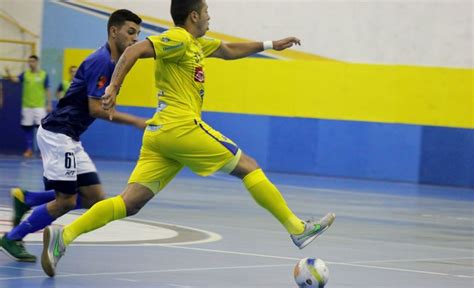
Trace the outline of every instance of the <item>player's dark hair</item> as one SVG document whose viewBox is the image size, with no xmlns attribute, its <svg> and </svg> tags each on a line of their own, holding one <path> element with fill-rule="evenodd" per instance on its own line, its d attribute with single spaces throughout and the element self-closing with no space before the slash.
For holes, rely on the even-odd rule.
<svg viewBox="0 0 474 288">
<path fill-rule="evenodd" d="M 170 10 L 173 21 L 176 26 L 183 25 L 184 25 L 187 18 L 189 14 L 193 11 L 200 12 L 203 3 L 202 0 L 172 0 L 171 3 L 171 8 Z"/>
<path fill-rule="evenodd" d="M 34 59 L 38 61 L 39 61 L 39 57 L 36 55 L 31 55 L 27 58 L 30 59 Z"/>
<path fill-rule="evenodd" d="M 110 28 L 113 26 L 118 27 L 120 28 L 126 21 L 130 21 L 135 23 L 139 26 L 141 24 L 142 20 L 140 17 L 129 10 L 125 9 L 121 9 L 113 12 L 110 16 L 108 20 L 107 29 L 108 35 L 110 32 Z"/>
</svg>

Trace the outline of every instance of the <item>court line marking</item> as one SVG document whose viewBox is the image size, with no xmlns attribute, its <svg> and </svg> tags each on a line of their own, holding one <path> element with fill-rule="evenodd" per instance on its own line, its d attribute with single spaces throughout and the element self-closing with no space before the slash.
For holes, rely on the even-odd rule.
<svg viewBox="0 0 474 288">
<path fill-rule="evenodd" d="M 191 288 L 195 286 L 184 285 L 172 284 L 166 284 L 169 286 L 180 288 Z"/>
<path fill-rule="evenodd" d="M 454 260 L 473 259 L 474 257 L 451 257 L 449 258 L 428 258 L 406 259 L 378 260 L 362 261 L 358 261 L 343 263 L 346 264 L 359 264 L 380 263 L 403 262 L 410 262 L 429 261 L 450 260 Z M 298 258 L 281 256 L 275 256 L 269 255 L 248 253 L 216 250 L 212 252 L 234 254 L 252 256 L 265 257 L 277 259 L 288 260 L 298 260 Z M 8 266 L 0 266 L 3 268 L 23 270 L 38 272 L 40 272 L 43 270 Z M 166 245 L 167 248 L 179 248 L 177 247 L 169 247 L 172 245 Z M 339 263 L 334 262 L 326 261 L 328 263 L 337 264 Z M 198 248 L 198 250 L 205 250 L 202 248 Z M 207 253 L 210 249 L 209 249 L 205 249 Z M 76 274 L 68 273 L 67 274 L 75 275 Z M 123 280 L 127 280 L 118 278 L 116 279 Z M 456 275 L 459 276 L 466 276 L 464 275 Z M 163 244 L 159 246 L 164 246 Z M 191 250 L 196 250 L 195 248 Z"/>
<path fill-rule="evenodd" d="M 11 269 L 26 271 L 37 272 L 42 272 L 44 271 L 40 269 L 26 268 L 19 267 L 4 265 L 6 266 L 0 266 L 0 268 Z M 71 275 L 73 275 L 73 273 L 64 272 L 64 274 Z M 1 277 L 0 280 L 2 279 Z"/>
<path fill-rule="evenodd" d="M 209 238 L 201 240 L 195 241 L 177 243 L 163 244 L 156 243 L 156 244 L 151 243 L 115 244 L 111 244 L 114 246 L 124 247 L 137 246 L 137 247 L 144 246 L 178 245 L 186 245 L 219 241 L 225 238 L 221 235 L 211 231 L 178 224 L 173 223 L 148 220 L 137 218 L 122 219 L 122 221 L 143 222 L 150 224 L 161 224 L 180 227 L 198 231 L 209 235 Z M 460 251 L 471 251 L 471 249 L 451 247 L 441 247 L 434 245 L 428 245 L 413 243 L 409 243 L 390 241 L 352 238 L 353 241 L 376 243 L 382 243 L 386 244 L 389 243 L 401 245 L 410 246 L 429 248 L 436 248 L 445 250 Z M 240 229 L 252 231 L 259 231 L 283 235 L 288 233 L 282 231 L 268 230 L 262 229 L 241 227 Z M 106 246 L 109 244 L 91 243 L 72 243 L 71 246 Z M 217 227 L 235 230 L 235 227 L 224 225 L 210 225 L 203 224 L 204 227 L 209 226 L 212 228 Z M 347 240 L 347 237 L 343 237 L 331 235 L 327 235 L 324 237 L 339 240 Z M 11 211 L 11 207 L 0 205 L 0 211 Z M 42 243 L 32 242 L 28 242 L 28 245 L 38 246 L 42 246 Z M 70 214 L 77 215 L 82 215 L 79 212 L 71 211 Z"/>
<path fill-rule="evenodd" d="M 206 271 L 219 270 L 246 269 L 265 268 L 284 267 L 293 266 L 296 264 L 269 264 L 267 265 L 261 265 L 239 266 L 229 266 L 211 267 L 193 268 L 171 269 L 154 270 L 136 271 L 110 272 L 91 273 L 79 274 L 78 273 L 74 274 L 59 274 L 54 277 L 56 278 L 79 277 L 101 276 L 124 275 L 146 274 L 151 273 L 161 273 L 184 272 Z M 10 277 L 0 277 L 0 281 L 5 280 L 30 279 L 39 278 L 43 278 L 47 277 L 45 274 L 40 276 L 32 276 Z"/>
<path fill-rule="evenodd" d="M 215 232 L 183 225 L 158 221 L 141 219 L 137 217 L 127 217 L 118 221 L 128 222 L 136 224 L 142 224 L 158 226 L 158 227 L 174 231 L 174 227 L 187 230 L 199 232 L 207 236 L 207 238 L 202 239 L 198 240 L 188 241 L 184 241 L 172 243 L 167 243 L 174 245 L 188 245 L 208 243 L 219 241 L 223 239 L 221 235 Z M 80 242 L 71 244 L 73 246 L 139 246 L 151 246 L 162 245 L 159 243 L 129 243 L 131 244 L 123 243 L 94 243 Z M 10 213 L 14 210 L 11 207 L 0 205 L 0 212 L 5 212 Z M 26 241 L 27 245 L 42 246 L 42 241 Z M 67 214 L 81 216 L 83 213 L 75 211 L 71 211 Z M 167 227 L 161 227 L 160 225 L 169 226 Z M 136 241 L 141 241 L 139 240 L 133 240 Z M 145 242 L 146 240 L 142 240 Z"/>
<path fill-rule="evenodd" d="M 129 282 L 135 282 L 133 283 L 138 282 L 142 282 L 139 280 L 124 278 L 114 278 L 115 280 Z"/>
<path fill-rule="evenodd" d="M 461 278 L 465 278 L 474 279 L 474 276 L 470 275 L 451 274 L 447 273 L 435 272 L 422 270 L 408 269 L 398 268 L 394 268 L 378 266 L 368 265 L 358 264 L 344 263 L 340 263 L 325 261 L 327 263 L 335 265 L 352 266 L 354 267 L 367 268 L 385 270 L 401 272 L 405 272 L 423 274 L 434 275 L 443 276 L 447 276 Z"/>
<path fill-rule="evenodd" d="M 258 268 L 285 267 L 292 266 L 295 264 L 274 264 L 270 265 L 235 266 L 219 267 L 190 268 L 182 269 L 167 269 L 161 270 L 139 271 L 111 272 L 76 274 L 70 273 L 57 275 L 56 278 L 91 276 L 131 275 L 135 274 L 158 273 L 181 272 L 201 271 L 239 269 Z M 337 265 L 364 268 L 383 270 L 402 272 L 414 273 L 441 276 L 446 276 L 471 279 L 474 279 L 474 276 L 468 275 L 462 275 L 420 270 L 386 267 L 353 263 L 326 261 L 325 262 L 332 265 Z M 259 257 L 286 260 L 299 260 L 299 258 L 282 256 L 232 251 L 201 248 L 167 245 L 156 245 L 166 248 L 184 249 L 189 250 L 237 255 Z M 28 279 L 35 278 L 43 278 L 46 276 L 40 276 L 7 277 L 0 277 L 0 280 Z"/>
<path fill-rule="evenodd" d="M 370 265 L 353 263 L 345 262 L 340 262 L 326 261 L 325 262 L 332 265 L 349 266 L 363 268 L 369 268 L 374 269 L 413 273 L 433 275 L 447 276 L 467 278 L 474 279 L 474 276 L 470 275 L 462 275 L 445 273 L 428 271 L 422 270 L 408 269 L 387 267 Z M 290 260 L 299 260 L 299 258 L 261 254 L 242 252 L 222 250 L 218 250 L 202 248 L 190 247 L 177 246 L 169 245 L 161 245 L 159 246 L 181 249 L 194 250 L 199 251 L 239 255 L 259 257 L 268 258 Z"/>
<path fill-rule="evenodd" d="M 373 243 L 394 244 L 408 246 L 414 246 L 424 248 L 433 248 L 445 250 L 449 250 L 461 252 L 465 252 L 467 251 L 471 252 L 472 250 L 467 248 L 445 247 L 433 245 L 420 244 L 416 243 L 400 242 L 385 240 L 368 239 L 349 237 L 336 236 L 331 234 L 325 234 L 324 238 L 328 238 L 338 240 L 342 240 L 346 241 L 348 240 L 353 241 Z M 283 235 L 288 235 L 287 231 L 281 230 L 272 230 L 256 228 L 240 227 L 239 226 L 239 230 L 244 230 L 261 232 L 268 233 Z M 200 226 L 205 227 L 212 227 L 210 228 L 216 227 L 234 230 L 237 228 L 231 226 L 219 224 L 215 225 L 211 224 L 199 224 Z M 169 223 L 173 226 L 174 224 Z"/>
<path fill-rule="evenodd" d="M 448 258 L 424 258 L 404 259 L 396 259 L 378 260 L 358 261 L 349 262 L 349 263 L 356 264 L 361 264 L 380 263 L 385 263 L 406 262 L 414 262 L 433 261 L 454 260 L 461 260 L 474 259 L 474 257 L 450 257 Z"/>
<path fill-rule="evenodd" d="M 41 272 L 44 270 L 29 268 L 18 267 L 12 266 L 0 266 L 0 268 L 11 269 L 27 271 L 37 272 Z M 67 274 L 72 274 L 70 273 L 64 273 Z"/>
</svg>

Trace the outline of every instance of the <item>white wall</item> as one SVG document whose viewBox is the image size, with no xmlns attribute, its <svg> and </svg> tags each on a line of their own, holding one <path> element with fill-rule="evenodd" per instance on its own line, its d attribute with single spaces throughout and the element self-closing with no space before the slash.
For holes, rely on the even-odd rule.
<svg viewBox="0 0 474 288">
<path fill-rule="evenodd" d="M 299 36 L 303 42 L 300 50 L 328 57 L 351 62 L 419 65 L 457 67 L 473 67 L 473 0 L 374 0 L 368 1 L 350 0 L 207 0 L 211 17 L 210 30 L 256 40 L 275 39 L 289 35 Z M 169 13 L 170 0 L 93 0 L 93 2 L 118 8 L 129 8 L 137 13 L 171 21 Z"/>
<path fill-rule="evenodd" d="M 210 30 L 249 39 L 260 40 L 275 39 L 289 35 L 301 37 L 303 45 L 295 49 L 340 60 L 361 63 L 398 64 L 473 68 L 473 0 L 373 0 L 367 1 L 353 0 L 207 0 L 211 17 Z M 0 0 L 0 8 L 15 18 L 24 26 L 40 35 L 43 10 L 42 0 Z M 170 21 L 169 8 L 170 0 L 91 0 L 90 2 L 118 8 L 128 8 L 139 14 Z M 10 36 L 22 39 L 20 32 L 5 27 L 1 21 L 0 37 Z"/>
<path fill-rule="evenodd" d="M 0 0 L 0 14 L 10 16 L 16 20 L 19 24 L 35 34 L 41 36 L 42 30 L 43 6 L 43 0 Z M 36 38 L 27 33 L 21 31 L 14 25 L 0 18 L 0 38 L 4 39 L 8 39 L 28 41 L 35 41 L 37 45 L 37 49 L 36 53 L 40 56 L 41 43 L 40 38 Z M 30 55 L 31 51 L 24 46 L 18 45 L 0 43 L 0 57 L 17 58 L 26 58 Z M 0 61 L 0 74 L 2 74 L 6 65 L 10 67 L 13 73 L 18 73 L 24 68 L 24 64 L 13 62 L 8 62 Z"/>
</svg>

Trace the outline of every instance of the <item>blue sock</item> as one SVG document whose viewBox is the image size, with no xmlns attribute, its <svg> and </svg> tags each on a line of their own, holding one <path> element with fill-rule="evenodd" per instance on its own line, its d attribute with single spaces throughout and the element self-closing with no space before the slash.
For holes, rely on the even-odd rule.
<svg viewBox="0 0 474 288">
<path fill-rule="evenodd" d="M 43 204 L 47 203 L 55 199 L 55 194 L 54 190 L 50 190 L 46 191 L 37 192 L 29 191 L 24 191 L 24 198 L 25 204 L 29 206 L 30 207 L 34 207 Z"/>
<path fill-rule="evenodd" d="M 51 224 L 55 219 L 47 212 L 46 204 L 42 204 L 44 205 L 39 206 L 33 210 L 32 214 L 25 220 L 21 222 L 18 226 L 14 227 L 11 231 L 6 234 L 6 238 L 10 240 L 19 240 L 23 239 L 26 235 L 37 231 Z"/>
<path fill-rule="evenodd" d="M 74 209 L 72 210 L 82 209 L 82 203 L 81 198 L 78 194 L 77 196 L 76 205 Z"/>
<path fill-rule="evenodd" d="M 35 126 L 23 126 L 24 134 L 25 139 L 26 149 L 33 149 L 34 128 L 34 127 Z"/>
</svg>

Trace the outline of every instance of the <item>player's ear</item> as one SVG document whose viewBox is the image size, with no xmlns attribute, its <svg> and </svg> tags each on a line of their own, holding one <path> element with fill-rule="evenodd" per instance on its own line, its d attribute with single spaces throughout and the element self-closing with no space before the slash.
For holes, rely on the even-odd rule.
<svg viewBox="0 0 474 288">
<path fill-rule="evenodd" d="M 115 38 L 118 32 L 118 27 L 114 26 L 111 26 L 109 31 L 109 35 L 113 37 L 111 38 Z"/>
<path fill-rule="evenodd" d="M 198 21 L 199 17 L 199 13 L 196 11 L 192 11 L 189 15 L 190 18 L 193 23 L 196 23 Z"/>
</svg>

